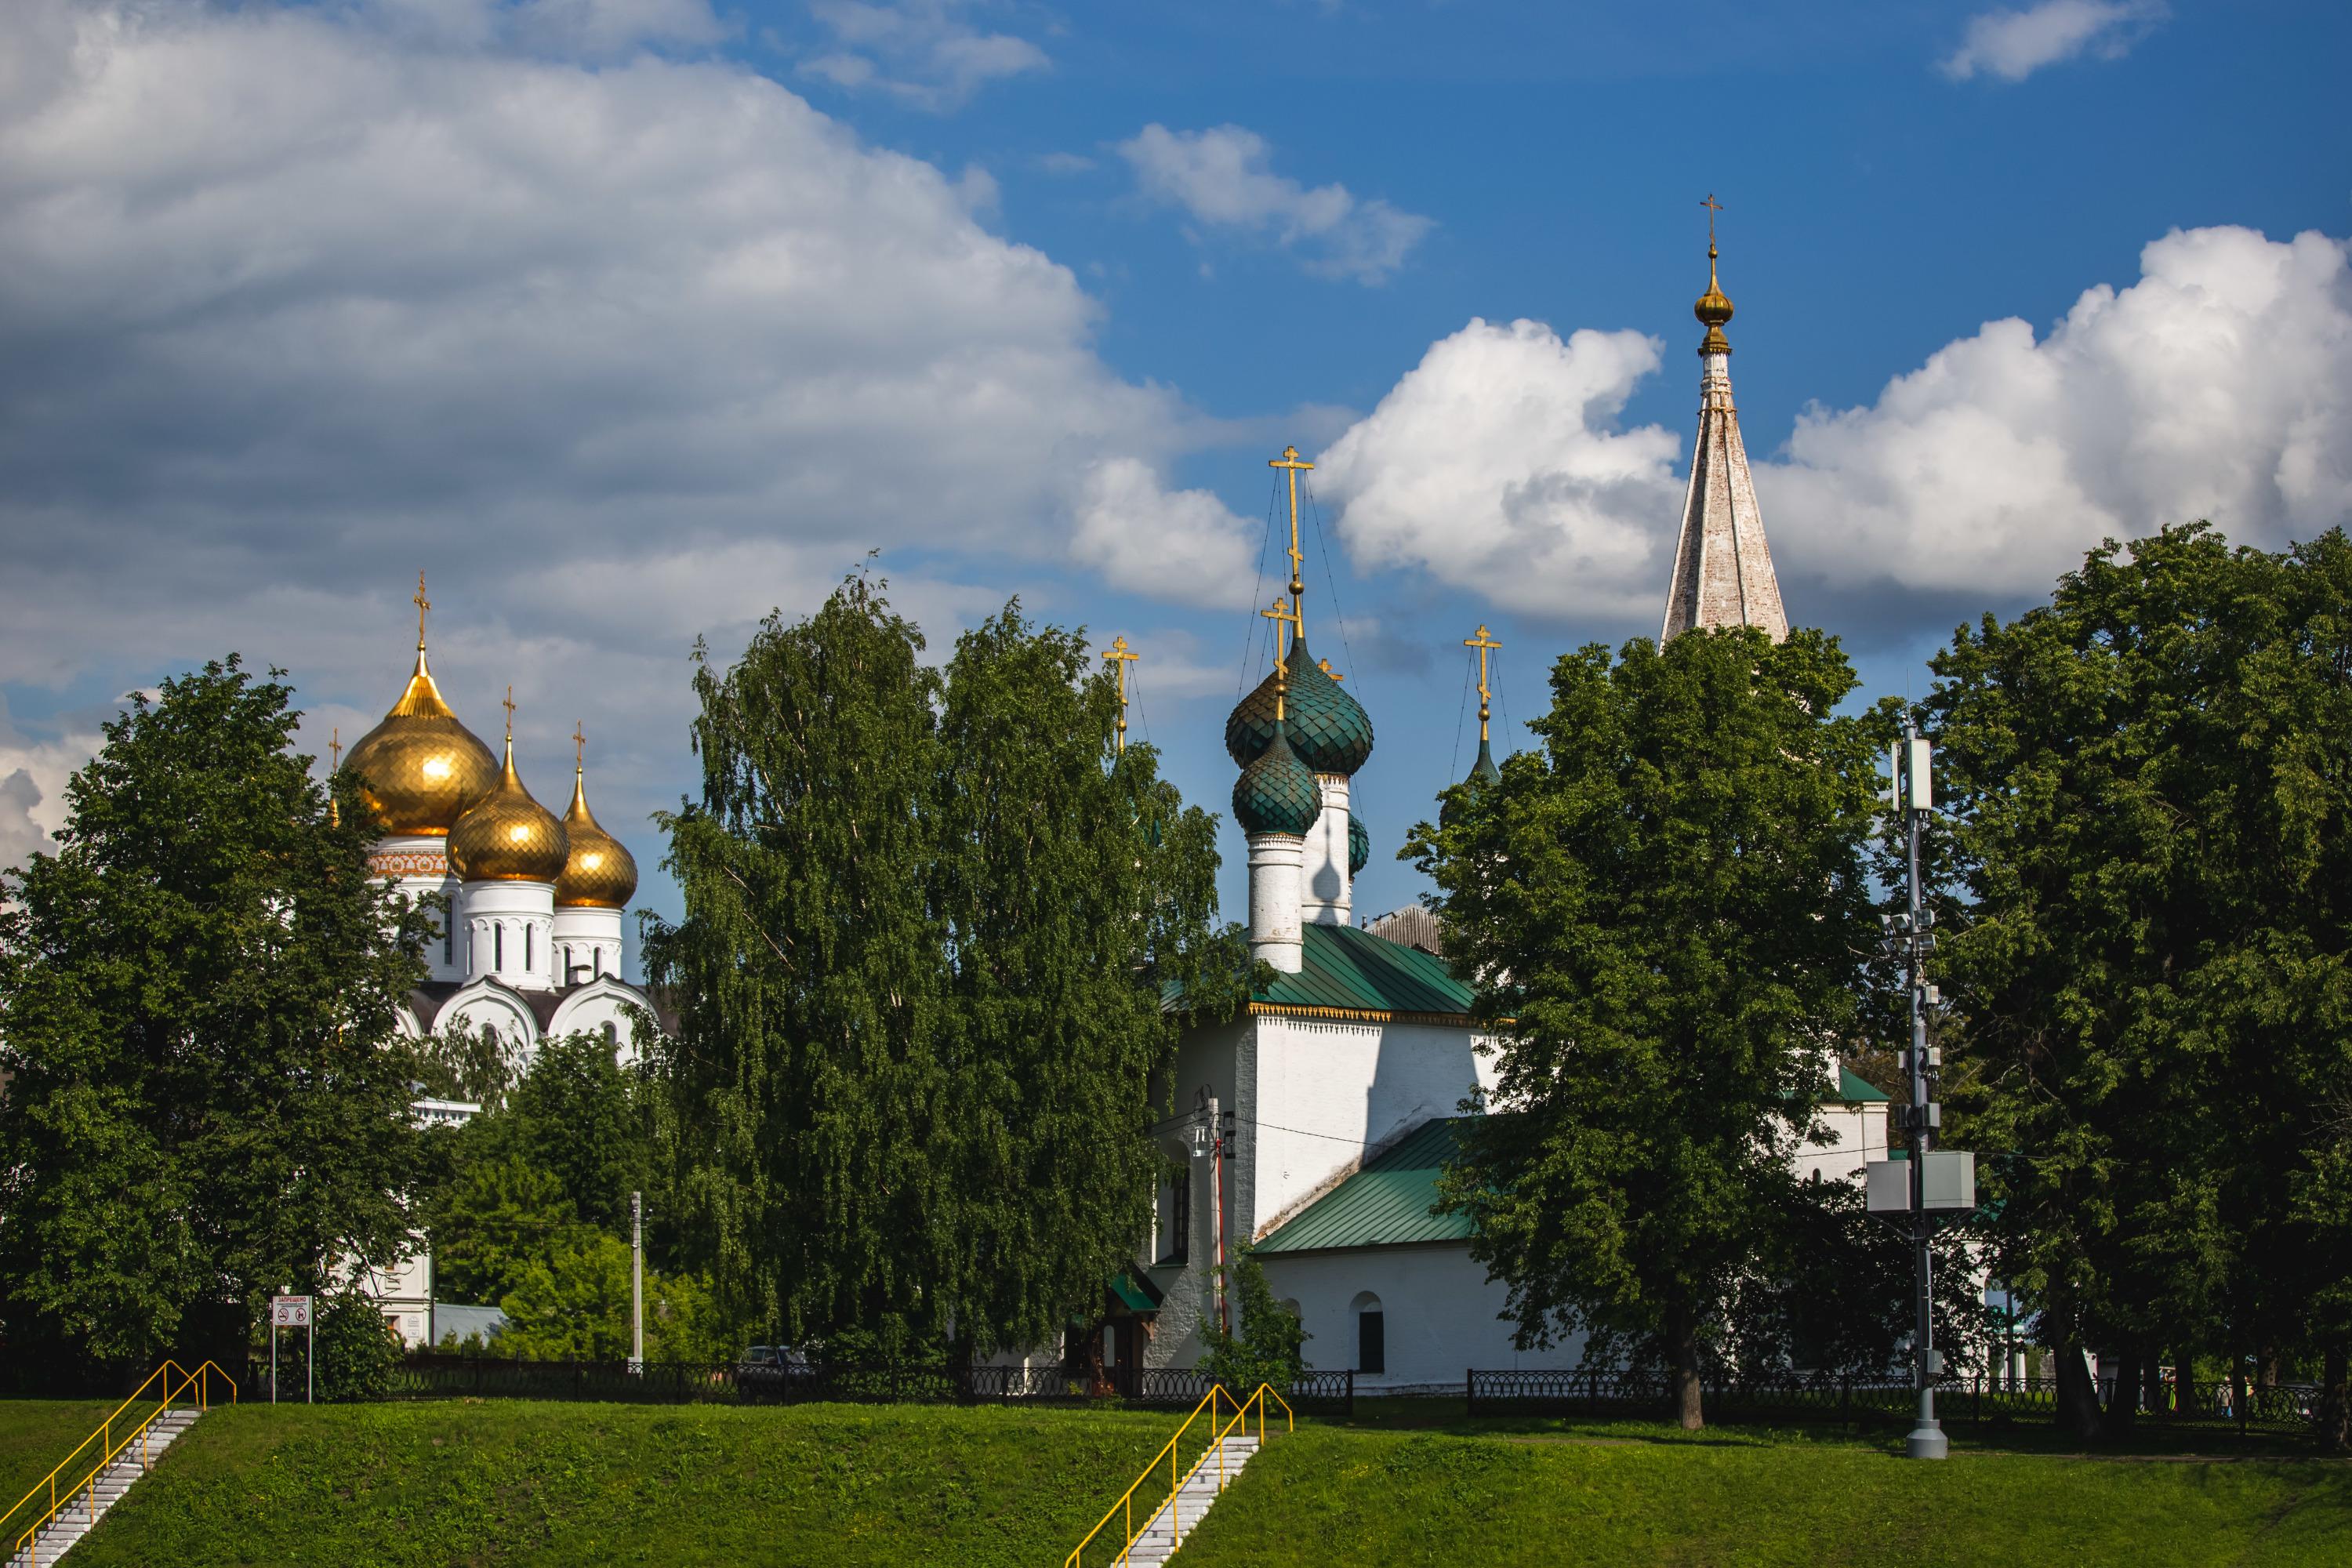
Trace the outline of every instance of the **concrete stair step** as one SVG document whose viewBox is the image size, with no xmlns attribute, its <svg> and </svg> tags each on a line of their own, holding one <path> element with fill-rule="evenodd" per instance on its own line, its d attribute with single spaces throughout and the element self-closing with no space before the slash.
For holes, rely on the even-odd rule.
<svg viewBox="0 0 2352 1568">
<path fill-rule="evenodd" d="M 143 1444 L 134 1436 L 114 1461 L 96 1478 L 86 1493 L 80 1489 L 38 1533 L 30 1552 L 16 1552 L 0 1561 L 0 1568 L 49 1568 L 86 1535 L 150 1468 L 176 1438 L 193 1426 L 202 1412 L 173 1410 L 152 1423 Z"/>
</svg>

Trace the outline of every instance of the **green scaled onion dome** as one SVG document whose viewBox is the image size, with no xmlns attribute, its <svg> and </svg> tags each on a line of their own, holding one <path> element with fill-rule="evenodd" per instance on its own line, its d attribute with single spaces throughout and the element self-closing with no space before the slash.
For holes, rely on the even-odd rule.
<svg viewBox="0 0 2352 1568">
<path fill-rule="evenodd" d="M 1374 740 L 1371 722 L 1360 705 L 1313 661 L 1303 637 L 1294 643 L 1286 661 L 1288 689 L 1286 717 L 1290 746 L 1306 767 L 1318 773 L 1354 774 L 1370 756 Z M 1274 729 L 1276 679 L 1271 673 L 1231 712 L 1224 733 L 1228 751 L 1237 764 L 1247 766 L 1265 749 Z"/>
<path fill-rule="evenodd" d="M 1368 863 L 1370 847 L 1368 831 L 1350 811 L 1349 818 L 1349 862 L 1350 877 L 1360 875 Z"/>
<path fill-rule="evenodd" d="M 1234 786 L 1232 802 L 1235 816 L 1247 836 L 1269 833 L 1305 837 L 1321 813 L 1320 787 L 1313 772 L 1295 753 L 1287 737 L 1286 724 L 1277 721 L 1266 747 L 1243 771 Z"/>
</svg>

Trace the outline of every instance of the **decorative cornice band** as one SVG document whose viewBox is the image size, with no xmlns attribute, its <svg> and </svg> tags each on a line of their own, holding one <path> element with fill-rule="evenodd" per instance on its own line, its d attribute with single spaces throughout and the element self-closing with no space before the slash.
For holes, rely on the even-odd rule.
<svg viewBox="0 0 2352 1568">
<path fill-rule="evenodd" d="M 445 877 L 447 871 L 446 854 L 438 850 L 391 850 L 370 854 L 367 863 L 372 874 L 396 878 L 417 877 Z"/>
</svg>

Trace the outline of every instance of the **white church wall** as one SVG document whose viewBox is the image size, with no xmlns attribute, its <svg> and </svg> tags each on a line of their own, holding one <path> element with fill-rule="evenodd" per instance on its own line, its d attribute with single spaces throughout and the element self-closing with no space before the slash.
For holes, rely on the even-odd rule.
<svg viewBox="0 0 2352 1568">
<path fill-rule="evenodd" d="M 519 1069 L 528 1063 L 539 1038 L 536 1018 L 524 1000 L 506 988 L 486 980 L 473 984 L 453 996 L 441 1011 L 435 1026 L 441 1031 L 457 1030 L 474 1035 L 486 1028 L 495 1031 L 506 1044 L 509 1061 Z"/>
<path fill-rule="evenodd" d="M 563 905 L 555 909 L 551 927 L 557 984 L 567 986 L 609 976 L 617 978 L 621 974 L 623 945 L 623 911 L 617 909 Z"/>
<path fill-rule="evenodd" d="M 1566 1369 L 1580 1364 L 1582 1336 L 1544 1351 L 1521 1351 L 1513 1344 L 1513 1325 L 1498 1317 L 1508 1302 L 1506 1286 L 1487 1279 L 1484 1267 L 1471 1259 L 1466 1243 L 1445 1243 L 1306 1254 L 1268 1254 L 1260 1258 L 1275 1297 L 1296 1305 L 1309 1338 L 1303 1348 L 1306 1363 L 1316 1370 L 1346 1370 L 1357 1367 L 1358 1302 L 1366 1296 L 1378 1300 L 1384 1323 L 1385 1371 L 1358 1373 L 1358 1393 L 1461 1389 L 1466 1369 Z"/>
<path fill-rule="evenodd" d="M 1820 1134 L 1796 1150 L 1791 1163 L 1799 1177 L 1818 1177 L 1825 1181 L 1861 1181 L 1865 1163 L 1887 1158 L 1886 1106 L 1876 1103 L 1856 1103 L 1828 1106 L 1819 1116 Z"/>
<path fill-rule="evenodd" d="M 1475 1086 L 1491 1081 L 1492 1063 L 1473 1049 L 1479 1037 L 1465 1027 L 1391 1022 L 1370 1023 L 1265 1016 L 1236 1055 L 1243 1071 L 1237 1099 L 1250 1123 L 1236 1129 L 1249 1171 L 1244 1191 L 1234 1194 L 1239 1226 L 1252 1237 L 1262 1236 L 1361 1163 L 1366 1155 L 1434 1117 L 1453 1117 Z"/>
<path fill-rule="evenodd" d="M 602 1034 L 614 1046 L 618 1063 L 625 1068 L 634 1066 L 644 1053 L 629 1008 L 646 1006 L 646 996 L 620 981 L 610 977 L 576 987 L 566 993 L 551 1017 L 545 1032 L 550 1037 L 579 1033 Z"/>
<path fill-rule="evenodd" d="M 1352 923 L 1352 899 L 1349 835 L 1350 782 L 1344 774 L 1326 773 L 1318 775 L 1323 810 L 1306 838 L 1303 853 L 1300 892 L 1304 920 L 1312 923 L 1341 925 Z"/>
<path fill-rule="evenodd" d="M 457 982 L 467 978 L 467 953 L 457 927 L 462 905 L 460 884 L 446 868 L 446 839 L 436 835 L 390 836 L 378 841 L 368 857 L 371 873 L 393 879 L 400 892 L 415 900 L 437 894 L 447 901 L 433 917 L 436 932 L 425 950 L 430 980 Z"/>
<path fill-rule="evenodd" d="M 508 984 L 525 989 L 554 990 L 553 884 L 521 880 L 479 880 L 465 885 L 463 911 L 470 979 L 494 975 Z"/>
</svg>

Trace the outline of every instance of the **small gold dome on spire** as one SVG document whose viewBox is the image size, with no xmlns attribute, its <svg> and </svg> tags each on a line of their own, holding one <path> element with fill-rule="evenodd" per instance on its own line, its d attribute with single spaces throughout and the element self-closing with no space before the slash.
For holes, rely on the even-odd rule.
<svg viewBox="0 0 2352 1568">
<path fill-rule="evenodd" d="M 467 810 L 449 831 L 446 852 L 449 867 L 463 880 L 556 881 L 565 868 L 570 848 L 562 823 L 532 798 L 519 778 L 512 754 L 510 695 L 503 770 L 490 790 Z"/>
<path fill-rule="evenodd" d="M 625 909 L 636 888 L 637 875 L 631 853 L 596 824 L 584 798 L 584 734 L 575 726 L 575 742 L 582 754 L 575 757 L 575 795 L 562 822 L 569 848 L 567 859 L 555 886 L 554 901 L 559 906 Z"/>
<path fill-rule="evenodd" d="M 1709 282 L 1706 289 L 1695 303 L 1694 310 L 1696 318 L 1707 330 L 1699 350 L 1702 355 L 1729 353 L 1731 348 L 1720 328 L 1734 316 L 1734 305 L 1720 289 L 1717 272 L 1718 254 L 1713 228 L 1714 214 L 1721 209 L 1710 195 L 1702 205 L 1709 208 Z"/>
<path fill-rule="evenodd" d="M 446 836 L 460 815 L 497 781 L 497 763 L 486 745 L 459 721 L 439 692 L 426 661 L 423 614 L 427 607 L 421 574 L 416 601 L 420 611 L 419 639 L 415 668 L 406 687 L 383 721 L 352 746 L 342 763 L 360 782 L 361 793 L 387 835 Z"/>
</svg>

